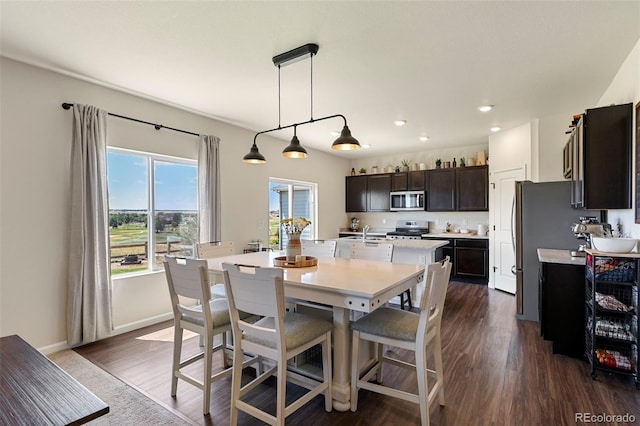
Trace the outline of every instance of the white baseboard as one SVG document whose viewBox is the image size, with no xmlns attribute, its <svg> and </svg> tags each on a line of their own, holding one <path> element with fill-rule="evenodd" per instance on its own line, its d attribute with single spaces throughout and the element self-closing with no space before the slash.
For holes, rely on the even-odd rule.
<svg viewBox="0 0 640 426">
<path fill-rule="evenodd" d="M 173 319 L 173 312 L 168 313 L 126 324 L 115 327 L 109 337 L 115 336 L 121 334 L 142 328 L 162 322 Z M 42 347 L 37 349 L 42 353 L 46 355 L 61 351 L 70 348 L 69 344 L 65 341 L 56 343 Z"/>
<path fill-rule="evenodd" d="M 173 312 L 168 312 L 170 313 L 163 314 L 148 318 L 138 321 L 126 324 L 115 327 L 111 335 L 112 336 L 118 335 L 152 325 L 165 321 L 173 319 Z"/>
</svg>

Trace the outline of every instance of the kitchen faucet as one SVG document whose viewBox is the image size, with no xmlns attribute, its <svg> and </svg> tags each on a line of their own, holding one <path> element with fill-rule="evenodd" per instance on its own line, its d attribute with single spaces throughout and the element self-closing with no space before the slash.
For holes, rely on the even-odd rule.
<svg viewBox="0 0 640 426">
<path fill-rule="evenodd" d="M 370 226 L 369 225 L 365 225 L 363 228 L 362 238 L 363 242 L 365 241 L 367 237 L 367 233 L 370 228 Z"/>
</svg>

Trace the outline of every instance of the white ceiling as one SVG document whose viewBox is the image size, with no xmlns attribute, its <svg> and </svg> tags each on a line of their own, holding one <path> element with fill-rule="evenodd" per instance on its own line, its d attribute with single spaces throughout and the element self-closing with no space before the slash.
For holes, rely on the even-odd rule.
<svg viewBox="0 0 640 426">
<path fill-rule="evenodd" d="M 457 145 L 485 144 L 493 124 L 509 129 L 541 117 L 562 113 L 577 113 L 596 104 L 640 36 L 640 1 L 531 1 L 348 2 L 306 1 L 290 2 L 52 1 L 1 1 L 1 55 L 113 86 L 256 131 L 274 128 L 278 126 L 278 79 L 271 57 L 307 43 L 316 42 L 321 48 L 313 60 L 313 118 L 343 113 L 355 138 L 372 148 L 338 154 L 350 158 L 389 155 Z M 281 125 L 310 119 L 310 60 L 281 68 Z M 334 138 L 328 133 L 343 126 L 339 118 L 298 127 L 298 135 L 303 146 L 329 151 Z M 290 128 L 271 134 L 289 141 L 293 133 Z M 480 113 L 476 108 L 483 103 L 496 105 L 490 113 Z M 404 127 L 393 126 L 396 119 L 408 120 Z M 422 134 L 431 137 L 426 143 L 417 139 Z"/>
</svg>

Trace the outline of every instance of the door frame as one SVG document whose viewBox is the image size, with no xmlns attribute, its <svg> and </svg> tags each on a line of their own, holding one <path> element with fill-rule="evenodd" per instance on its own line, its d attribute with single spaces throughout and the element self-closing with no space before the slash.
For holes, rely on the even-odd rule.
<svg viewBox="0 0 640 426">
<path fill-rule="evenodd" d="M 498 266 L 495 266 L 501 264 L 499 259 L 500 251 L 497 245 L 496 232 L 496 214 L 498 207 L 496 193 L 496 175 L 503 173 L 521 171 L 520 176 L 517 180 L 527 180 L 527 170 L 526 163 L 522 163 L 521 165 L 495 171 L 490 169 L 489 177 L 490 181 L 489 202 L 489 248 L 490 252 L 489 261 L 489 278 L 488 287 L 496 290 L 496 274 Z M 510 215 L 509 219 L 510 227 L 512 226 L 512 219 Z M 515 196 L 515 187 L 514 194 Z"/>
</svg>

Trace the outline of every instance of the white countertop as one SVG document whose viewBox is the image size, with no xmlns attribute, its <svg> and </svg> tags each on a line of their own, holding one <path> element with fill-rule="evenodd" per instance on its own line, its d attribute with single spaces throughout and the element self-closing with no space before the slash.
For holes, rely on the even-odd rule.
<svg viewBox="0 0 640 426">
<path fill-rule="evenodd" d="M 486 235 L 479 235 L 475 233 L 462 233 L 448 232 L 434 231 L 434 233 L 423 234 L 422 237 L 431 238 L 444 238 L 448 239 L 455 238 L 460 238 L 481 239 L 486 239 L 490 238 Z"/>
<path fill-rule="evenodd" d="M 465 233 L 445 232 L 441 230 L 433 230 L 432 232 L 425 234 L 420 235 L 426 238 L 441 238 L 445 239 L 458 238 L 485 239 L 490 238 L 486 235 L 479 235 L 474 232 L 472 233 Z M 385 237 L 387 232 L 391 232 L 392 230 L 388 231 L 378 230 L 368 231 L 367 235 L 371 236 L 380 237 Z M 339 233 L 348 235 L 361 236 L 363 231 L 357 232 L 346 230 L 340 230 Z"/>
<path fill-rule="evenodd" d="M 540 263 L 545 263 L 567 264 L 572 265 L 586 265 L 586 259 L 584 256 L 580 257 L 571 257 L 571 250 L 550 249 L 542 248 L 538 248 L 537 252 Z"/>
<path fill-rule="evenodd" d="M 445 240 L 428 239 L 430 240 L 410 239 L 375 239 L 366 241 L 376 243 L 392 243 L 396 247 L 411 248 L 433 250 L 449 243 Z M 362 238 L 355 239 L 347 237 L 334 239 L 340 244 L 344 243 L 345 244 L 352 242 L 362 241 Z"/>
</svg>

